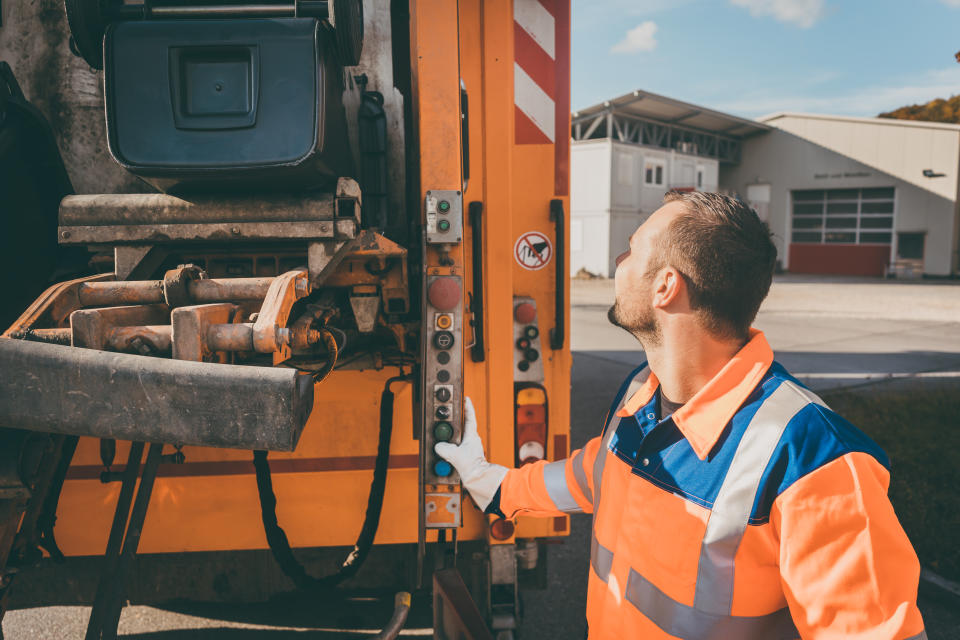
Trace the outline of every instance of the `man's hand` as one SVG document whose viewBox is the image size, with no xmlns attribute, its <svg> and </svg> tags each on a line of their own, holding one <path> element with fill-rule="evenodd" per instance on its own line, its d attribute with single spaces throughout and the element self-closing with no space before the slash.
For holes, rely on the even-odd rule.
<svg viewBox="0 0 960 640">
<path fill-rule="evenodd" d="M 463 485 L 481 510 L 486 510 L 508 470 L 503 466 L 489 463 L 485 458 L 483 445 L 478 434 L 475 414 L 471 399 L 466 397 L 464 407 L 464 431 L 460 445 L 449 443 L 437 443 L 434 448 L 437 454 L 451 463 L 460 476 Z"/>
</svg>

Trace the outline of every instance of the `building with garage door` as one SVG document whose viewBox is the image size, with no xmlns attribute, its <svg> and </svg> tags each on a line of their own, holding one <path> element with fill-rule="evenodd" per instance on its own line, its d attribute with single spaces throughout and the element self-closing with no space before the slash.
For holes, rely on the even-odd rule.
<svg viewBox="0 0 960 640">
<path fill-rule="evenodd" d="M 957 207 L 960 160 L 960 125 L 885 119 L 782 113 L 760 119 L 769 129 L 742 142 L 740 163 L 721 166 L 720 188 L 740 194 L 766 215 L 776 240 L 782 267 L 790 272 L 851 275 L 946 276 L 958 274 L 958 243 L 960 239 L 960 214 Z"/>
<path fill-rule="evenodd" d="M 664 194 L 671 189 L 716 191 L 722 187 L 720 180 L 724 167 L 735 166 L 742 158 L 745 140 L 771 130 L 771 126 L 643 91 L 631 93 L 573 113 L 571 153 L 571 223 L 570 238 L 571 274 L 584 269 L 598 275 L 613 277 L 616 256 L 626 249 L 629 236 L 662 202 Z"/>
</svg>

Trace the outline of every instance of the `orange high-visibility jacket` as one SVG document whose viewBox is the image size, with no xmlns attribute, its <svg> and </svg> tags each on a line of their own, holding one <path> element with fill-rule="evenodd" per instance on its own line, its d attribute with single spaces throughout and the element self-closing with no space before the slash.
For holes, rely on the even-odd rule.
<svg viewBox="0 0 960 640">
<path fill-rule="evenodd" d="M 889 462 L 880 448 L 776 364 L 762 332 L 753 332 L 751 340 L 706 386 L 672 416 L 658 421 L 659 381 L 645 366 L 632 373 L 620 390 L 601 434 L 563 461 L 534 463 L 509 471 L 500 487 L 499 508 L 508 517 L 524 514 L 594 513 L 587 609 L 589 638 L 776 639 L 780 638 L 893 639 L 926 638 L 916 602 L 920 567 L 918 559 L 888 500 Z"/>
</svg>

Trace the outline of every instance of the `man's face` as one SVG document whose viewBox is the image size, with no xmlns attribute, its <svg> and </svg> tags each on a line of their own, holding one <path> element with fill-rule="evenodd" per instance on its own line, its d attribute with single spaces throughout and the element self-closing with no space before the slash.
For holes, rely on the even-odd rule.
<svg viewBox="0 0 960 640">
<path fill-rule="evenodd" d="M 684 204 L 677 202 L 672 202 L 664 205 L 650 216 L 630 237 L 628 249 L 617 257 L 615 276 L 615 304 L 607 311 L 610 322 L 629 331 L 646 347 L 659 344 L 660 330 L 653 308 L 653 297 L 654 281 L 662 265 L 657 255 L 656 240 L 667 228 L 674 218 L 684 210 Z"/>
</svg>

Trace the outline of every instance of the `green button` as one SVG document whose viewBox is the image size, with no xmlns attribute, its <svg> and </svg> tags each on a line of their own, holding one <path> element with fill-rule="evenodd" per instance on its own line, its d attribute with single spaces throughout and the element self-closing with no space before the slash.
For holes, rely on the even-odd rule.
<svg viewBox="0 0 960 640">
<path fill-rule="evenodd" d="M 448 231 L 450 228 L 450 222 L 447 220 L 440 220 L 438 223 L 438 227 L 439 231 L 444 232 Z"/>
<path fill-rule="evenodd" d="M 446 442 L 452 438 L 453 434 L 453 430 L 452 425 L 448 422 L 442 421 L 444 422 L 436 422 L 434 429 L 434 436 L 437 441 Z"/>
<path fill-rule="evenodd" d="M 445 213 L 449 211 L 450 209 L 450 204 L 447 200 L 443 200 L 439 202 L 439 210 L 441 213 Z"/>
</svg>

